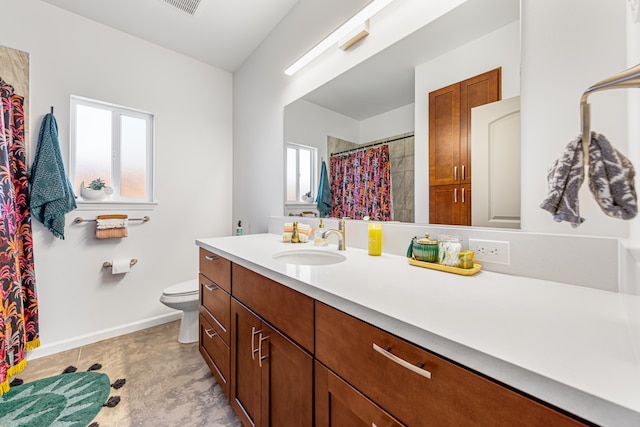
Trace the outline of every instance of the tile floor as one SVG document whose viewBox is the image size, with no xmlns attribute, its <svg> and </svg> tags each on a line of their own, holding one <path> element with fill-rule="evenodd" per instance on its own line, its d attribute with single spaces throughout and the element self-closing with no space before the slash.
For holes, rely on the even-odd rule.
<svg viewBox="0 0 640 427">
<path fill-rule="evenodd" d="M 198 351 L 198 344 L 181 344 L 177 342 L 179 322 L 176 321 L 41 358 L 27 361 L 27 367 L 16 377 L 28 382 L 48 376 L 58 375 L 71 364 L 79 370 L 87 370 L 93 363 L 100 363 L 103 367 L 97 371 L 108 375 L 112 383 L 118 378 L 126 378 L 126 384 L 118 390 L 112 389 L 111 396 L 121 396 L 121 402 L 113 408 L 103 408 L 94 420 L 102 427 L 173 427 L 177 426 L 192 427 L 240 427 L 241 424 Z"/>
</svg>

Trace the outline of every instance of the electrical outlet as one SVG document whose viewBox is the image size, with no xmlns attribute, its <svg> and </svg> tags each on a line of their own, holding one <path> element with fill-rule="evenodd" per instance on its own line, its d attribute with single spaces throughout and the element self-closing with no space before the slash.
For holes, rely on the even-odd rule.
<svg viewBox="0 0 640 427">
<path fill-rule="evenodd" d="M 475 260 L 480 261 L 504 264 L 510 264 L 510 245 L 508 241 L 481 240 L 475 239 L 469 239 L 469 249 L 473 251 Z"/>
</svg>

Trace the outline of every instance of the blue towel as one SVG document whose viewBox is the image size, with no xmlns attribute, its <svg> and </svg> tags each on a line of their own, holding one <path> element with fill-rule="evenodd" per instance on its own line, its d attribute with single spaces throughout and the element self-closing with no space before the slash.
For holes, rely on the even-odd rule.
<svg viewBox="0 0 640 427">
<path fill-rule="evenodd" d="M 44 224 L 57 238 L 64 239 L 65 214 L 76 208 L 75 195 L 65 172 L 59 144 L 57 124 L 54 115 L 50 113 L 45 115 L 41 125 L 35 157 L 31 167 L 29 179 L 31 186 L 31 209 L 33 217 Z"/>
<path fill-rule="evenodd" d="M 321 169 L 320 182 L 315 202 L 316 202 L 319 211 L 320 217 L 327 217 L 330 215 L 332 206 L 331 192 L 329 183 L 328 178 L 326 163 L 322 161 Z"/>
</svg>

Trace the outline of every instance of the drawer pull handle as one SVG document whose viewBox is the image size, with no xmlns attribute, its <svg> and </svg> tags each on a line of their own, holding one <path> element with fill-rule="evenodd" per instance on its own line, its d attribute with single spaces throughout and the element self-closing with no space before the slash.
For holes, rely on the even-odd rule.
<svg viewBox="0 0 640 427">
<path fill-rule="evenodd" d="M 217 290 L 217 287 L 212 285 L 206 284 L 205 283 L 205 288 L 209 291 L 213 291 Z"/>
<path fill-rule="evenodd" d="M 217 334 L 213 328 L 209 328 L 211 329 L 205 329 L 205 331 L 206 335 L 210 338 L 214 338 Z"/>
<path fill-rule="evenodd" d="M 377 345 L 378 344 L 373 343 L 373 349 L 382 355 L 405 368 L 426 378 L 431 380 L 431 372 L 430 372 L 412 364 L 399 357 L 394 355 L 389 351 L 384 349 Z"/>
<path fill-rule="evenodd" d="M 252 327 L 251 346 L 251 350 L 252 360 L 255 360 L 255 353 L 259 352 L 257 351 L 259 350 L 255 348 L 254 343 L 255 337 L 257 334 L 261 334 L 261 330 L 256 331 L 256 327 Z"/>
<path fill-rule="evenodd" d="M 266 359 L 267 359 L 268 356 L 263 356 L 262 353 L 262 342 L 266 341 L 269 337 L 263 337 L 262 333 L 260 331 L 259 340 L 259 345 L 258 349 L 259 353 L 258 352 L 259 365 L 261 369 L 262 367 L 262 361 Z"/>
<path fill-rule="evenodd" d="M 205 259 L 209 261 L 214 261 L 218 259 L 218 257 L 214 255 L 212 256 L 205 255 Z"/>
</svg>

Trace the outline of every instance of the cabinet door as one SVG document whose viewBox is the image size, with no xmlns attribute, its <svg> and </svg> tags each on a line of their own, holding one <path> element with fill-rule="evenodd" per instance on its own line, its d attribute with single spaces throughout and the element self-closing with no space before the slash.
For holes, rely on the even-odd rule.
<svg viewBox="0 0 640 427">
<path fill-rule="evenodd" d="M 439 185 L 454 184 L 459 182 L 461 170 L 459 170 L 460 156 L 460 84 L 457 83 L 429 93 L 429 185 Z"/>
<path fill-rule="evenodd" d="M 315 367 L 315 427 L 403 427 L 404 425 L 390 415 L 317 361 Z"/>
<path fill-rule="evenodd" d="M 452 185 L 430 186 L 429 203 L 430 208 L 429 215 L 429 223 L 434 224 L 465 225 L 471 225 L 471 184 L 465 184 L 463 185 Z"/>
<path fill-rule="evenodd" d="M 470 140 L 471 130 L 471 108 L 497 101 L 501 99 L 501 68 L 498 68 L 460 82 L 460 153 L 460 183 L 471 183 L 471 144 Z"/>
<path fill-rule="evenodd" d="M 294 343 L 272 328 L 263 323 L 262 331 L 255 342 L 259 347 L 259 360 L 262 372 L 262 413 L 260 425 L 278 427 L 304 427 L 313 425 L 313 358 Z"/>
<path fill-rule="evenodd" d="M 231 403 L 245 427 L 254 426 L 260 426 L 261 406 L 261 373 L 258 361 L 258 339 L 262 326 L 261 320 L 234 299 L 232 299 L 231 306 L 232 319 L 231 372 Z"/>
</svg>

